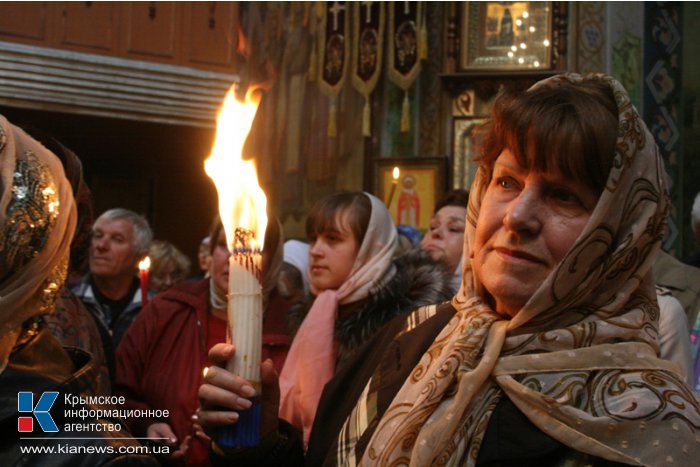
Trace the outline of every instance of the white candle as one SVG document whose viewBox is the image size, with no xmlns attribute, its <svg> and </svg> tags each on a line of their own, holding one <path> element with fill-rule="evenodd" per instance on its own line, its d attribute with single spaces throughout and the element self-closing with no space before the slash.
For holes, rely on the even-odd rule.
<svg viewBox="0 0 700 467">
<path fill-rule="evenodd" d="M 235 356 L 228 361 L 227 369 L 233 373 L 247 379 L 259 394 L 260 388 L 260 370 L 262 343 L 262 321 L 263 317 L 262 300 L 262 284 L 261 255 L 260 251 L 250 247 L 249 242 L 237 243 L 229 260 L 228 336 L 236 348 Z M 236 236 L 239 240 L 239 232 L 243 229 L 237 229 Z"/>
</svg>

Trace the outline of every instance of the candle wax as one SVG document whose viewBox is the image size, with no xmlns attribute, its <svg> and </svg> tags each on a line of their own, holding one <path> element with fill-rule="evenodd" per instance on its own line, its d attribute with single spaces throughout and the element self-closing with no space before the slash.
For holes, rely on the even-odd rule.
<svg viewBox="0 0 700 467">
<path fill-rule="evenodd" d="M 233 425 L 220 428 L 217 437 L 217 444 L 227 448 L 248 448 L 258 446 L 260 441 L 261 406 L 260 401 L 261 386 L 260 379 L 260 368 L 262 344 L 262 292 L 261 253 L 234 253 L 229 260 L 228 332 L 228 340 L 236 346 L 235 356 L 227 363 L 227 370 L 248 380 L 256 391 L 256 395 L 252 400 L 253 405 L 250 409 L 239 411 L 239 421 Z"/>
<path fill-rule="evenodd" d="M 262 307 L 261 264 L 261 254 L 257 252 L 252 253 L 232 254 L 229 260 L 228 334 L 232 342 L 236 347 L 236 354 L 229 362 L 227 369 L 233 373 L 237 374 L 250 381 L 259 392 L 262 339 L 262 324 L 263 312 Z"/>
<path fill-rule="evenodd" d="M 149 269 L 143 269 L 139 271 L 141 293 L 141 297 L 142 307 L 146 306 L 148 302 L 149 275 Z"/>
</svg>

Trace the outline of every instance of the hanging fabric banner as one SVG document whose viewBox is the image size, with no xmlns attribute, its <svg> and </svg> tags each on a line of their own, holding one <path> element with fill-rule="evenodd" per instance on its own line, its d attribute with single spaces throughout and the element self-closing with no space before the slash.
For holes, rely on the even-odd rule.
<svg viewBox="0 0 700 467">
<path fill-rule="evenodd" d="M 331 99 L 327 132 L 329 137 L 337 137 L 337 102 L 339 93 L 344 84 L 349 58 L 350 47 L 348 35 L 349 29 L 349 17 L 346 2 L 324 2 L 324 9 L 320 31 L 320 44 L 321 48 L 319 82 L 319 87 Z"/>
<path fill-rule="evenodd" d="M 389 27 L 388 36 L 389 42 L 388 75 L 389 79 L 400 87 L 404 92 L 400 128 L 402 132 L 408 132 L 410 128 L 410 113 L 408 91 L 421 69 L 420 52 L 427 49 L 427 44 L 422 44 L 426 39 L 426 35 L 420 33 L 419 28 L 423 28 L 424 23 L 421 2 L 404 2 L 391 2 L 390 7 Z"/>
<path fill-rule="evenodd" d="M 370 103 L 370 95 L 376 86 L 381 71 L 385 17 L 385 6 L 384 2 L 375 1 L 353 2 L 353 31 L 352 68 L 352 84 L 365 99 L 363 111 L 362 130 L 363 136 L 367 137 L 371 136 Z"/>
<path fill-rule="evenodd" d="M 308 80 L 311 81 L 316 81 L 318 77 L 317 76 L 318 61 L 317 54 L 319 29 L 325 12 L 324 3 L 322 2 L 308 2 L 312 5 L 308 5 L 309 11 L 309 18 L 308 27 L 311 39 L 311 48 L 309 61 Z"/>
</svg>

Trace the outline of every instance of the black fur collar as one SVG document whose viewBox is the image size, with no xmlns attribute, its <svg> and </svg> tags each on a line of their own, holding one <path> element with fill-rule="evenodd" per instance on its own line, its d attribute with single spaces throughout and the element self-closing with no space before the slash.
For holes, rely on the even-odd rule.
<svg viewBox="0 0 700 467">
<path fill-rule="evenodd" d="M 453 293 L 450 285 L 451 275 L 441 265 L 434 262 L 429 255 L 418 250 L 414 250 L 395 259 L 396 274 L 363 301 L 340 306 L 339 315 L 345 317 L 337 319 L 335 333 L 340 345 L 338 358 L 340 362 L 377 331 L 381 326 L 400 314 L 408 312 L 425 305 L 441 303 L 452 298 Z M 295 334 L 313 302 L 313 296 L 305 305 L 292 310 L 289 316 L 290 329 Z"/>
</svg>

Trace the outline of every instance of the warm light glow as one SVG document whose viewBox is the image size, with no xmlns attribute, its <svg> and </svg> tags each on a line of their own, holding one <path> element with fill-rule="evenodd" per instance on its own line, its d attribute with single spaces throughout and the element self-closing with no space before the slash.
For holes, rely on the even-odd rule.
<svg viewBox="0 0 700 467">
<path fill-rule="evenodd" d="M 528 11 L 524 11 L 523 14 L 523 18 L 527 18 L 526 19 L 529 17 L 529 13 Z"/>
<path fill-rule="evenodd" d="M 546 38 L 543 42 L 543 44 L 546 48 L 547 47 L 550 45 L 550 41 L 547 39 Z"/>
<path fill-rule="evenodd" d="M 530 32 L 533 33 L 537 30 L 536 29 L 534 26 L 530 26 L 529 29 Z"/>
<path fill-rule="evenodd" d="M 215 141 L 210 156 L 204 163 L 206 173 L 213 181 L 217 189 L 219 201 L 219 212 L 226 235 L 229 249 L 233 247 L 235 229 L 240 227 L 252 231 L 261 248 L 267 223 L 266 197 L 258 182 L 257 172 L 253 160 L 242 160 L 243 147 L 251 128 L 260 100 L 260 94 L 253 88 L 249 88 L 243 102 L 237 99 L 235 92 L 235 85 L 231 85 L 217 119 L 217 128 Z"/>
<path fill-rule="evenodd" d="M 519 27 L 523 25 L 521 24 L 523 24 L 521 19 L 519 18 L 517 19 L 516 20 L 516 25 Z"/>
<path fill-rule="evenodd" d="M 514 52 L 518 51 L 517 50 L 517 46 L 513 45 L 512 44 L 511 49 Z"/>
<path fill-rule="evenodd" d="M 42 191 L 42 195 L 46 198 L 53 197 L 51 196 L 56 194 L 55 190 L 51 187 L 47 187 L 43 190 Z M 50 201 L 48 204 L 48 209 L 50 213 L 52 213 L 56 212 L 59 205 L 59 203 L 56 199 L 56 201 Z"/>
<path fill-rule="evenodd" d="M 149 270 L 151 263 L 150 257 L 146 256 L 142 261 L 140 261 L 138 266 L 140 271 L 144 271 Z"/>
<path fill-rule="evenodd" d="M 524 43 L 520 43 L 520 48 L 522 49 L 526 49 L 527 47 L 526 43 L 522 42 Z"/>
<path fill-rule="evenodd" d="M 392 173 L 393 180 L 398 180 L 400 175 L 400 170 L 398 166 L 395 166 Z"/>
<path fill-rule="evenodd" d="M 536 67 L 540 67 L 540 62 L 536 60 L 536 61 L 533 62 L 533 66 Z"/>
<path fill-rule="evenodd" d="M 519 64 L 524 64 L 524 58 L 519 58 L 518 61 Z"/>
<path fill-rule="evenodd" d="M 514 57 L 514 53 L 512 51 L 508 51 L 507 55 L 508 55 L 509 58 L 513 58 Z"/>
</svg>

